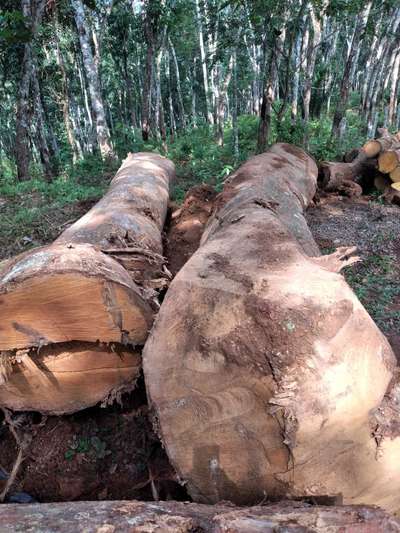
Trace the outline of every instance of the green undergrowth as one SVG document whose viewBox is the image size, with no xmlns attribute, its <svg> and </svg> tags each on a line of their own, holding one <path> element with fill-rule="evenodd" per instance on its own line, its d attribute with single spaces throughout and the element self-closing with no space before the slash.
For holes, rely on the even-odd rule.
<svg viewBox="0 0 400 533">
<path fill-rule="evenodd" d="M 99 155 L 89 155 L 73 166 L 67 146 L 62 149 L 60 158 L 55 165 L 60 171 L 50 184 L 41 175 L 40 164 L 31 164 L 31 180 L 20 183 L 15 179 L 15 165 L 5 159 L 0 159 L 0 241 L 4 245 L 0 258 L 12 252 L 50 240 L 62 226 L 63 220 L 73 216 L 69 208 L 79 203 L 96 200 L 103 195 L 111 179 L 127 152 L 156 151 L 171 158 L 176 165 L 177 178 L 172 188 L 172 199 L 180 204 L 188 189 L 194 185 L 204 183 L 210 184 L 221 190 L 225 178 L 244 161 L 256 152 L 258 117 L 243 115 L 238 119 L 239 143 L 239 153 L 235 155 L 233 131 L 229 123 L 224 130 L 224 146 L 217 146 L 213 129 L 202 123 L 164 144 L 158 138 L 144 144 L 139 131 L 127 130 L 120 126 L 116 128 L 114 143 L 118 158 L 111 162 L 103 162 Z M 308 128 L 309 152 L 317 159 L 333 159 L 347 150 L 361 144 L 365 136 L 356 113 L 350 110 L 347 115 L 347 132 L 341 143 L 332 143 L 330 137 L 331 119 L 327 117 L 310 121 Z M 283 141 L 302 146 L 305 133 L 301 118 L 295 125 L 291 121 L 289 111 L 279 123 L 274 115 L 271 127 L 270 142 Z M 17 243 L 13 249 L 12 241 Z"/>
</svg>

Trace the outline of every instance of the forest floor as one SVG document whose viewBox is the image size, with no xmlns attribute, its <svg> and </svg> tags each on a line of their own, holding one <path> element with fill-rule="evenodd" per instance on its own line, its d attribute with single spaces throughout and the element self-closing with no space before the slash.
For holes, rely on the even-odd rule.
<svg viewBox="0 0 400 533">
<path fill-rule="evenodd" d="M 324 197 L 306 212 L 306 217 L 310 228 L 323 254 L 333 252 L 338 246 L 357 246 L 360 262 L 345 270 L 346 279 L 377 324 L 387 337 L 400 362 L 400 207 L 382 204 L 373 197 L 349 198 L 332 195 Z"/>
<path fill-rule="evenodd" d="M 123 406 L 113 405 L 106 408 L 96 407 L 70 416 L 42 418 L 38 415 L 15 415 L 16 431 L 23 437 L 27 428 L 30 440 L 13 492 L 18 501 L 26 492 L 40 502 L 48 501 L 122 499 L 134 499 L 151 500 L 159 496 L 163 498 L 188 499 L 186 492 L 177 482 L 164 451 L 149 422 L 144 386 L 142 380 L 138 391 L 123 398 Z M 310 228 L 323 253 L 330 253 L 339 246 L 357 246 L 362 261 L 346 270 L 345 277 L 374 319 L 387 336 L 400 360 L 400 226 L 400 207 L 383 204 L 373 196 L 351 199 L 332 195 L 319 197 L 306 214 Z M 51 242 L 64 229 L 88 210 L 101 194 L 99 189 L 99 193 L 77 201 L 59 202 L 35 192 L 19 197 L 0 197 L 0 260 L 21 252 L 31 247 Z M 0 490 L 6 473 L 10 471 L 18 451 L 13 437 L 4 424 L 0 429 Z"/>
</svg>

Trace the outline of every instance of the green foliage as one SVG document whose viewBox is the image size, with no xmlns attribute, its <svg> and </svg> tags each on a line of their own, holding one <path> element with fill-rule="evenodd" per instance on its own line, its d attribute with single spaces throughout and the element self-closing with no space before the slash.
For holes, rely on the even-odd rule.
<svg viewBox="0 0 400 533">
<path fill-rule="evenodd" d="M 69 442 L 68 447 L 64 455 L 64 457 L 67 461 L 71 461 L 75 458 L 77 454 L 85 454 L 90 458 L 94 460 L 99 459 L 104 459 L 106 456 L 111 454 L 111 450 L 107 450 L 107 446 L 106 442 L 102 441 L 97 435 L 91 436 L 80 436 L 74 435 L 71 441 Z"/>
</svg>

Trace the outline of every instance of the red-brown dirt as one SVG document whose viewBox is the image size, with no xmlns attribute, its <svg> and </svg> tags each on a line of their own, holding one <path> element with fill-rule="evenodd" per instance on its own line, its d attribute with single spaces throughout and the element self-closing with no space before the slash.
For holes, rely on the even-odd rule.
<svg viewBox="0 0 400 533">
<path fill-rule="evenodd" d="M 138 499 L 142 500 L 165 499 L 187 499 L 184 490 L 179 484 L 158 439 L 154 433 L 149 418 L 142 381 L 133 394 L 123 396 L 122 405 L 115 404 L 107 408 L 95 407 L 70 416 L 41 418 L 34 414 L 15 414 L 14 418 L 19 436 L 26 435 L 30 441 L 24 454 L 25 458 L 10 493 L 25 492 L 40 502 L 88 500 Z M 0 465 L 7 473 L 11 470 L 17 454 L 15 441 L 4 423 L 0 432 Z M 0 481 L 0 489 L 5 481 Z"/>
<path fill-rule="evenodd" d="M 168 268 L 174 276 L 191 256 L 198 247 L 205 226 L 214 208 L 214 203 L 217 193 L 210 185 L 203 184 L 191 188 L 186 195 L 183 204 L 179 208 L 172 210 L 170 217 L 170 221 L 165 240 L 164 247 L 168 262 Z"/>
</svg>

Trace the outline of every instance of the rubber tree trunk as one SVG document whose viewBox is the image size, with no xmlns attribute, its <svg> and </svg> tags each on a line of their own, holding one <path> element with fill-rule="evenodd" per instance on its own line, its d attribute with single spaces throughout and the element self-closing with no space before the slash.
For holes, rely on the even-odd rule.
<svg viewBox="0 0 400 533">
<path fill-rule="evenodd" d="M 283 502 L 276 504 L 239 509 L 231 505 L 205 506 L 196 504 L 170 501 L 165 502 L 113 501 L 101 501 L 99 502 L 77 502 L 23 505 L 5 504 L 0 506 L 0 518 L 4 531 L 26 530 L 37 533 L 45 531 L 63 533 L 77 532 L 94 533 L 101 531 L 136 531 L 172 533 L 190 533 L 197 531 L 207 533 L 280 532 L 305 532 L 322 533 L 338 531 L 342 533 L 361 533 L 369 531 L 377 533 L 396 533 L 400 526 L 400 521 L 376 507 L 348 506 L 312 506 L 299 502 Z"/>
<path fill-rule="evenodd" d="M 40 0 L 35 4 L 30 0 L 21 0 L 22 13 L 25 19 L 30 22 L 30 31 L 31 35 L 30 39 L 24 46 L 23 56 L 21 70 L 21 77 L 19 83 L 16 116 L 16 130 L 15 153 L 18 181 L 30 180 L 29 168 L 31 156 L 29 133 L 30 129 L 30 120 L 29 103 L 33 65 L 32 50 L 32 43 L 36 35 L 39 24 L 40 25 L 45 5 L 45 0 Z"/>
<path fill-rule="evenodd" d="M 79 36 L 80 43 L 84 67 L 89 90 L 91 106 L 94 112 L 98 145 L 103 158 L 114 157 L 110 137 L 102 95 L 98 69 L 94 58 L 90 41 L 90 32 L 85 15 L 84 6 L 81 0 L 71 0 L 71 4 L 73 8 L 75 20 Z"/>
<path fill-rule="evenodd" d="M 211 111 L 212 103 L 211 105 L 210 99 L 208 79 L 208 70 L 205 50 L 203 30 L 202 16 L 200 8 L 199 0 L 195 0 L 196 18 L 196 22 L 199 41 L 200 53 L 203 81 L 204 91 L 205 95 L 206 113 L 207 122 L 210 124 L 214 124 L 214 117 Z"/>
<path fill-rule="evenodd" d="M 52 245 L 30 251 L 7 262 L 0 274 L 0 312 L 1 328 L 0 343 L 3 383 L 0 389 L 0 405 L 19 410 L 34 410 L 59 414 L 76 411 L 103 400 L 120 387 L 133 384 L 139 372 L 138 354 L 131 349 L 145 342 L 153 320 L 152 300 L 154 296 L 153 288 L 163 286 L 162 230 L 167 210 L 169 183 L 174 174 L 174 166 L 170 161 L 156 154 L 139 153 L 128 156 L 113 180 L 107 193 L 88 213 L 65 231 Z"/>
<path fill-rule="evenodd" d="M 247 504 L 270 498 L 343 494 L 345 503 L 374 503 L 394 510 L 400 507 L 397 471 L 400 438 L 384 438 L 378 446 L 370 427 L 378 426 L 382 434 L 385 421 L 378 424 L 371 412 L 379 407 L 395 372 L 395 357 L 388 343 L 338 271 L 358 259 L 348 257 L 353 250 L 341 249 L 329 256 L 321 257 L 303 216 L 303 210 L 311 201 L 316 189 L 317 169 L 314 161 L 300 149 L 286 144 L 276 144 L 266 153 L 249 160 L 228 179 L 219 202 L 220 208 L 208 224 L 200 247 L 172 282 L 144 351 L 144 370 L 149 400 L 157 416 L 159 432 L 171 461 L 195 501 L 213 503 L 224 500 Z"/>
</svg>

